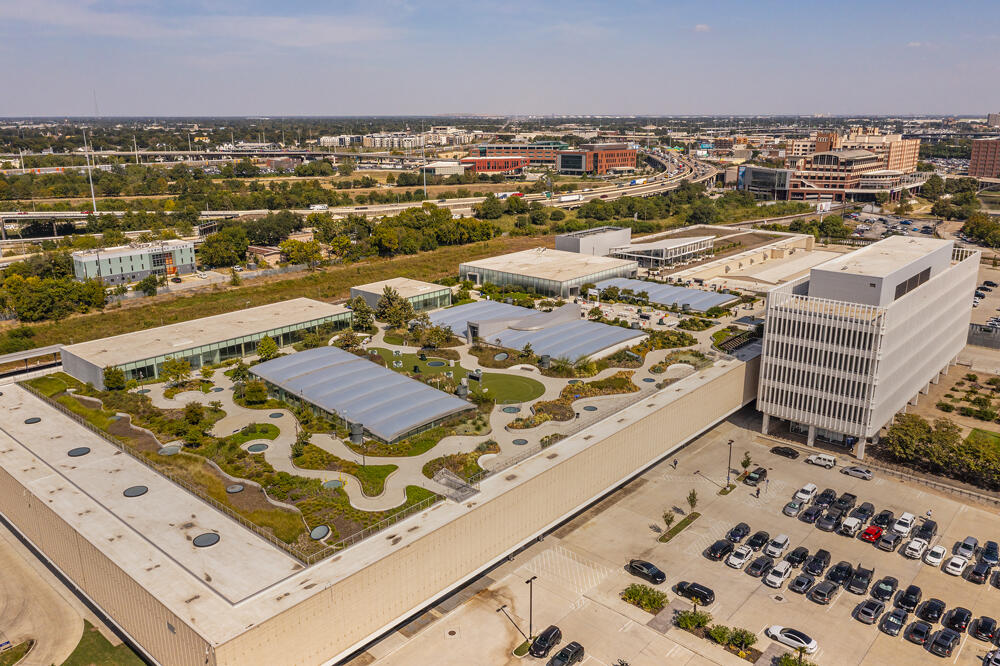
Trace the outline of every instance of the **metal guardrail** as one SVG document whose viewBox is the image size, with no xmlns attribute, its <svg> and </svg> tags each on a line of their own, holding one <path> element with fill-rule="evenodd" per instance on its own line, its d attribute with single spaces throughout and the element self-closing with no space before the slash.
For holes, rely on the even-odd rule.
<svg viewBox="0 0 1000 666">
<path fill-rule="evenodd" d="M 965 497 L 996 506 L 1000 506 L 1000 497 L 996 497 L 948 483 L 926 478 L 903 466 L 876 460 L 866 460 L 864 464 L 907 481 L 912 481 L 950 493 Z"/>
</svg>

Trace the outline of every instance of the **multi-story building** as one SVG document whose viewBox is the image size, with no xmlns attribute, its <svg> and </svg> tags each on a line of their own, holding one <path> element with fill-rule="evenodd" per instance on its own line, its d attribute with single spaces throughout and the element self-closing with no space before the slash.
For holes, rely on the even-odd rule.
<svg viewBox="0 0 1000 666">
<path fill-rule="evenodd" d="M 190 273 L 195 270 L 195 258 L 194 243 L 177 240 L 168 240 L 149 243 L 73 252 L 72 257 L 75 279 L 80 280 L 98 278 L 110 285 L 126 284 L 138 281 L 151 274 L 169 276 Z"/>
<path fill-rule="evenodd" d="M 989 113 L 987 117 L 987 125 L 991 127 L 1000 127 L 1000 113 Z"/>
<path fill-rule="evenodd" d="M 340 147 L 361 146 L 363 138 L 361 135 L 339 135 L 337 136 L 321 136 L 319 139 L 319 145 L 322 147 Z"/>
<path fill-rule="evenodd" d="M 505 157 L 465 157 L 460 160 L 460 164 L 464 166 L 465 170 L 474 173 L 495 173 L 518 174 L 522 172 L 524 168 L 530 164 L 530 158 L 515 156 L 509 156 Z"/>
<path fill-rule="evenodd" d="M 774 419 L 787 420 L 791 431 L 805 435 L 810 446 L 818 439 L 856 449 L 856 456 L 863 457 L 866 443 L 876 442 L 881 429 L 921 393 L 955 362 L 966 341 L 979 262 L 979 251 L 957 248 L 948 240 L 894 236 L 813 267 L 809 275 L 768 291 L 757 408 L 763 413 L 763 432 L 768 432 Z"/>
<path fill-rule="evenodd" d="M 884 169 L 898 171 L 904 174 L 915 172 L 918 163 L 920 139 L 905 139 L 899 134 L 882 134 L 877 127 L 852 127 L 848 135 L 840 143 L 845 150 L 868 150 L 879 156 L 882 160 Z"/>
<path fill-rule="evenodd" d="M 625 143 L 608 143 L 606 144 L 582 144 L 579 150 L 569 150 L 559 151 L 557 158 L 556 168 L 559 173 L 570 174 L 602 174 L 612 171 L 634 169 L 636 165 L 637 151 Z"/>
<path fill-rule="evenodd" d="M 798 157 L 807 156 L 819 152 L 826 152 L 841 149 L 842 137 L 836 132 L 825 132 L 815 131 L 807 138 L 794 139 L 788 142 L 786 149 L 787 156 Z"/>
<path fill-rule="evenodd" d="M 384 134 L 370 134 L 362 137 L 362 146 L 368 148 L 397 149 L 411 149 L 423 146 L 424 137 L 420 135 L 413 135 L 405 133 L 392 133 Z"/>
<path fill-rule="evenodd" d="M 529 143 L 491 144 L 478 145 L 470 149 L 469 157 L 528 157 L 531 165 L 544 166 L 555 166 L 559 151 L 568 149 L 570 144 L 560 141 L 544 141 Z"/>
<path fill-rule="evenodd" d="M 1000 138 L 993 138 L 989 139 L 978 139 L 973 141 L 968 173 L 969 177 L 984 178 L 1000 178 Z"/>
</svg>

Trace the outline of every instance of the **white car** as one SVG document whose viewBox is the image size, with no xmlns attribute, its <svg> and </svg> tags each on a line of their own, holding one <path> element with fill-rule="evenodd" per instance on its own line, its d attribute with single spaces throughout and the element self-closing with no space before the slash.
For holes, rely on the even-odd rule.
<svg viewBox="0 0 1000 666">
<path fill-rule="evenodd" d="M 771 557 L 777 558 L 781 557 L 784 552 L 788 547 L 789 543 L 789 536 L 781 534 L 772 539 L 767 545 L 764 550 L 765 554 Z"/>
<path fill-rule="evenodd" d="M 923 560 L 927 564 L 933 566 L 939 566 L 947 554 L 947 550 L 941 545 L 936 545 L 925 552 Z"/>
<path fill-rule="evenodd" d="M 744 544 L 737 547 L 727 558 L 726 563 L 729 566 L 736 569 L 741 569 L 749 560 L 753 556 L 754 552 L 750 547 Z"/>
<path fill-rule="evenodd" d="M 808 483 L 795 493 L 794 499 L 804 502 L 810 502 L 817 492 L 817 486 L 812 483 Z"/>
<path fill-rule="evenodd" d="M 788 579 L 792 571 L 792 564 L 785 560 L 782 561 L 775 565 L 765 577 L 763 583 L 768 586 L 774 588 L 780 588 L 783 583 Z"/>
<path fill-rule="evenodd" d="M 915 516 L 910 513 L 903 513 L 895 522 L 892 527 L 892 531 L 904 537 L 908 537 L 915 523 Z"/>
<path fill-rule="evenodd" d="M 926 540 L 919 538 L 914 538 L 906 545 L 902 553 L 905 557 L 913 559 L 919 559 L 924 553 L 927 548 L 928 544 Z"/>
<path fill-rule="evenodd" d="M 765 630 L 765 634 L 769 637 L 796 650 L 802 646 L 806 654 L 814 654 L 818 649 L 818 642 L 802 632 L 792 628 L 784 627 L 780 625 L 774 625 Z"/>
<path fill-rule="evenodd" d="M 951 558 L 944 567 L 944 571 L 949 574 L 957 576 L 961 576 L 968 565 L 969 560 L 964 557 L 956 555 Z"/>
</svg>

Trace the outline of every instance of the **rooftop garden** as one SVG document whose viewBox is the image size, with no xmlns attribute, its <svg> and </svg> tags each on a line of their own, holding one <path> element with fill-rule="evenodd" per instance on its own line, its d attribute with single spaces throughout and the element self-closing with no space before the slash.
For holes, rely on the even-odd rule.
<svg viewBox="0 0 1000 666">
<path fill-rule="evenodd" d="M 532 428 L 551 420 L 558 421 L 567 421 L 572 419 L 575 413 L 572 403 L 582 399 L 636 392 L 640 389 L 630 380 L 634 372 L 620 371 L 611 376 L 600 380 L 577 384 L 570 384 L 563 388 L 558 398 L 554 400 L 537 402 L 532 407 L 533 414 L 515 419 L 507 427 L 513 429 L 523 429 Z"/>
</svg>

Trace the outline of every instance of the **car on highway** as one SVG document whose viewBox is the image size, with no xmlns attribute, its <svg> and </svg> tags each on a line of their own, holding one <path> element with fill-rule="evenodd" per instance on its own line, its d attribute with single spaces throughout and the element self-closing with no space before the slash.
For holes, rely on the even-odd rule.
<svg viewBox="0 0 1000 666">
<path fill-rule="evenodd" d="M 798 517 L 802 522 L 813 524 L 823 515 L 824 509 L 816 505 L 813 505 L 806 508 Z"/>
<path fill-rule="evenodd" d="M 883 536 L 884 530 L 883 528 L 875 525 L 871 525 L 864 530 L 860 536 L 861 539 L 870 543 L 874 543 Z"/>
<path fill-rule="evenodd" d="M 831 554 L 826 549 L 818 549 L 807 561 L 803 568 L 803 572 L 816 577 L 821 576 L 830 564 L 831 558 Z"/>
<path fill-rule="evenodd" d="M 785 556 L 785 560 L 789 562 L 792 566 L 797 568 L 805 562 L 809 555 L 808 547 L 798 546 Z"/>
<path fill-rule="evenodd" d="M 980 559 L 969 571 L 967 578 L 970 582 L 977 584 L 984 584 L 992 577 L 992 566 Z"/>
<path fill-rule="evenodd" d="M 884 611 L 885 607 L 884 602 L 874 599 L 867 599 L 861 603 L 856 612 L 856 619 L 865 624 L 875 624 Z"/>
<path fill-rule="evenodd" d="M 888 532 L 881 537 L 876 543 L 876 547 L 887 552 L 894 552 L 903 541 L 903 536 L 893 532 Z"/>
<path fill-rule="evenodd" d="M 968 628 L 973 618 L 971 611 L 963 607 L 956 607 L 951 610 L 942 622 L 944 626 L 957 632 L 964 633 Z"/>
<path fill-rule="evenodd" d="M 975 537 L 967 536 L 962 542 L 958 544 L 955 550 L 955 555 L 962 557 L 967 560 L 973 559 L 979 551 L 978 541 Z"/>
<path fill-rule="evenodd" d="M 841 473 L 846 475 L 865 480 L 871 480 L 873 475 L 871 470 L 867 468 L 856 466 L 849 466 L 841 469 Z"/>
<path fill-rule="evenodd" d="M 576 641 L 572 641 L 565 646 L 554 656 L 548 661 L 547 666 L 569 666 L 583 661 L 585 655 L 583 646 Z"/>
<path fill-rule="evenodd" d="M 173 277 L 169 280 L 173 283 L 181 283 L 182 281 L 183 280 L 179 277 Z"/>
<path fill-rule="evenodd" d="M 728 531 L 727 535 L 727 539 L 734 543 L 739 543 L 750 534 L 750 526 L 742 521 Z"/>
<path fill-rule="evenodd" d="M 916 621 L 911 624 L 906 636 L 907 640 L 920 645 L 924 645 L 930 637 L 933 631 L 931 625 L 922 621 Z"/>
<path fill-rule="evenodd" d="M 786 446 L 775 446 L 770 449 L 770 453 L 794 460 L 798 458 L 800 454 L 796 449 Z"/>
<path fill-rule="evenodd" d="M 883 632 L 891 636 L 898 636 L 908 621 L 908 612 L 897 608 L 884 616 L 880 627 Z"/>
<path fill-rule="evenodd" d="M 547 657 L 552 648 L 562 641 L 562 636 L 561 631 L 556 625 L 550 625 L 534 639 L 529 649 L 529 653 L 532 657 L 541 658 Z"/>
<path fill-rule="evenodd" d="M 629 573 L 638 577 L 642 578 L 655 585 L 665 582 L 665 575 L 661 570 L 651 563 L 647 561 L 636 559 L 629 561 L 625 568 Z"/>
<path fill-rule="evenodd" d="M 741 569 L 750 559 L 753 555 L 754 551 L 745 545 L 740 545 L 732 552 L 726 560 L 726 565 L 732 568 Z"/>
<path fill-rule="evenodd" d="M 976 639 L 991 642 L 996 638 L 998 631 L 997 621 L 991 617 L 987 616 L 982 616 L 976 620 L 972 629 L 969 633 Z"/>
<path fill-rule="evenodd" d="M 872 518 L 871 524 L 881 527 L 888 530 L 895 521 L 894 513 L 890 510 L 886 509 L 886 510 L 881 511 Z"/>
<path fill-rule="evenodd" d="M 786 561 L 780 561 L 772 568 L 763 579 L 763 583 L 769 587 L 778 588 L 788 580 L 792 572 L 792 566 Z"/>
<path fill-rule="evenodd" d="M 818 489 L 816 485 L 812 483 L 808 483 L 794 493 L 793 499 L 803 502 L 808 502 L 815 497 Z"/>
<path fill-rule="evenodd" d="M 940 566 L 948 551 L 941 545 L 936 545 L 925 552 L 923 559 L 926 564 L 933 566 Z"/>
<path fill-rule="evenodd" d="M 829 604 L 837 596 L 839 589 L 839 585 L 827 580 L 819 583 L 812 588 L 809 593 L 809 598 L 815 602 L 824 605 Z"/>
<path fill-rule="evenodd" d="M 774 565 L 773 559 L 765 555 L 761 555 L 754 560 L 750 565 L 746 567 L 745 572 L 749 575 L 756 578 L 760 578 L 767 574 Z"/>
<path fill-rule="evenodd" d="M 929 622 L 934 623 L 938 622 L 943 616 L 946 610 L 946 605 L 942 600 L 935 598 L 931 598 L 924 602 L 917 613 L 919 617 Z"/>
<path fill-rule="evenodd" d="M 714 591 L 706 586 L 696 582 L 680 581 L 675 587 L 677 594 L 692 600 L 703 606 L 711 605 L 715 600 L 715 595 Z"/>
<path fill-rule="evenodd" d="M 789 545 L 789 537 L 784 534 L 779 534 L 771 540 L 764 549 L 764 553 L 769 556 L 775 558 L 781 557 Z"/>
<path fill-rule="evenodd" d="M 799 574 L 789 584 L 788 589 L 793 592 L 800 594 L 806 594 L 813 584 L 815 580 L 813 577 L 807 574 Z"/>
<path fill-rule="evenodd" d="M 840 561 L 827 572 L 826 578 L 830 581 L 843 586 L 850 580 L 854 573 L 853 565 L 846 561 Z"/>
<path fill-rule="evenodd" d="M 835 490 L 828 488 L 825 489 L 816 496 L 814 500 L 814 505 L 823 509 L 828 509 L 837 498 L 837 494 Z"/>
<path fill-rule="evenodd" d="M 818 649 L 818 643 L 805 633 L 795 629 L 778 625 L 773 625 L 766 629 L 765 633 L 768 637 L 797 651 L 801 648 L 805 654 L 814 654 Z"/>
<path fill-rule="evenodd" d="M 959 555 L 952 556 L 945 565 L 943 570 L 950 575 L 961 576 L 964 572 L 969 563 L 969 560 Z"/>
<path fill-rule="evenodd" d="M 755 553 L 766 545 L 770 539 L 770 535 L 767 531 L 761 530 L 754 534 L 747 540 L 747 544 Z"/>
<path fill-rule="evenodd" d="M 912 559 L 919 559 L 925 551 L 928 545 L 926 541 L 920 538 L 913 538 L 908 542 L 906 546 L 901 552 L 902 556 Z"/>
<path fill-rule="evenodd" d="M 796 500 L 792 500 L 785 504 L 782 512 L 785 516 L 796 517 L 803 511 L 805 505 L 802 501 Z"/>
<path fill-rule="evenodd" d="M 934 654 L 943 657 L 950 657 L 960 640 L 960 635 L 956 632 L 950 629 L 941 629 L 933 639 L 928 649 Z"/>
</svg>

